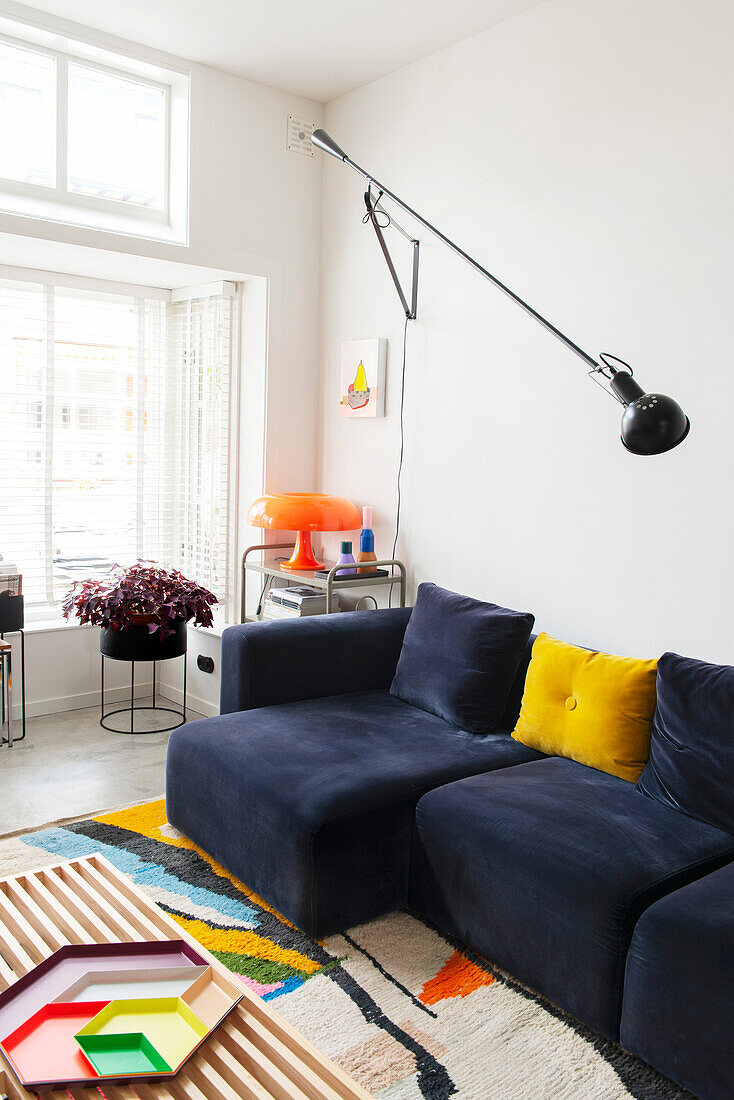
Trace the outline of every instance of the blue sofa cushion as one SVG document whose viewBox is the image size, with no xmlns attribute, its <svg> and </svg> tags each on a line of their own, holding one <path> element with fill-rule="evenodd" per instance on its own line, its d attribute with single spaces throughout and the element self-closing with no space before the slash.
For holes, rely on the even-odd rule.
<svg viewBox="0 0 734 1100">
<path fill-rule="evenodd" d="M 607 1037 L 618 1038 L 625 956 L 637 918 L 652 901 L 734 856 L 733 836 L 640 795 L 631 783 L 565 759 L 548 758 L 452 783 L 425 794 L 418 804 L 410 885 L 410 903 L 416 910 Z"/>
<path fill-rule="evenodd" d="M 734 1015 L 732 1011 L 732 991 L 734 987 L 734 865 L 730 864 L 675 892 L 652 905 L 639 920 L 633 936 L 627 960 L 621 1029 L 621 1045 L 704 1100 L 730 1100 L 734 1093 Z"/>
<path fill-rule="evenodd" d="M 649 760 L 637 783 L 638 789 L 653 799 L 734 833 L 734 667 L 711 664 L 666 652 L 657 663 L 657 705 L 653 725 Z"/>
<path fill-rule="evenodd" d="M 534 616 L 513 611 L 451 592 L 429 583 L 419 585 L 416 602 L 406 629 L 397 669 L 390 690 L 392 695 L 466 730 L 486 734 L 498 726 L 508 701 L 520 662 L 533 626 Z"/>
<path fill-rule="evenodd" d="M 429 788 L 478 772 L 540 757 L 502 732 L 477 737 L 394 698 L 385 690 L 289 703 L 201 720 L 176 729 L 169 740 L 167 766 L 167 820 L 304 930 L 319 937 L 401 907 L 406 903 L 411 831 L 416 802 Z"/>
</svg>

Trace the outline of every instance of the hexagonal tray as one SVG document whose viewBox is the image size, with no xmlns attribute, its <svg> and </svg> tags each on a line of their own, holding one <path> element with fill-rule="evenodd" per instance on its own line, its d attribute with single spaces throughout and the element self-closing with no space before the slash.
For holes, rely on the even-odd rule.
<svg viewBox="0 0 734 1100">
<path fill-rule="evenodd" d="M 0 994 L 0 1046 L 24 1086 L 33 1090 L 170 1078 L 242 998 L 241 985 L 214 971 L 185 940 L 95 945 L 71 945 L 56 952 Z M 90 1002 L 89 994 L 106 994 Z"/>
<path fill-rule="evenodd" d="M 149 998 L 112 1001 L 103 1007 L 94 1018 L 77 1031 L 76 1040 L 87 1054 L 87 1038 L 109 1037 L 142 1033 L 172 1070 L 176 1071 L 211 1031 L 181 998 Z"/>
<path fill-rule="evenodd" d="M 61 993 L 89 971 L 160 968 L 207 965 L 206 960 L 183 940 L 160 941 L 134 941 L 123 943 L 69 945 L 59 949 L 7 988 L 0 996 L 0 1041 L 46 1004 L 56 999 Z"/>
<path fill-rule="evenodd" d="M 86 1058 L 75 1038 L 77 1032 L 97 1016 L 105 1006 L 104 1002 L 67 1004 L 56 1002 L 43 1007 L 3 1040 L 2 1047 L 18 1077 L 24 1082 L 44 1080 L 80 1080 L 97 1077 L 96 1071 Z"/>
<path fill-rule="evenodd" d="M 209 972 L 210 967 L 189 965 L 182 967 L 175 966 L 140 970 L 93 970 L 83 975 L 60 993 L 54 1000 L 67 1002 L 92 1001 L 108 1002 L 112 1000 L 171 997 L 178 997 L 187 992 L 195 981 Z"/>
<path fill-rule="evenodd" d="M 171 1068 L 143 1033 L 126 1034 L 90 1034 L 83 1036 L 77 1036 L 77 1042 L 102 1079 L 109 1073 L 116 1074 L 123 1072 L 137 1075 L 155 1072 L 171 1072 Z"/>
</svg>

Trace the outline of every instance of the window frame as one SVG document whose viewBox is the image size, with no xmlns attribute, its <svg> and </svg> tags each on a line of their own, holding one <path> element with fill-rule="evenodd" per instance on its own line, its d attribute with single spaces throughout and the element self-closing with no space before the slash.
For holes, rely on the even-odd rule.
<svg viewBox="0 0 734 1100">
<path fill-rule="evenodd" d="M 173 56 L 90 29 L 82 36 L 80 26 L 40 13 L 17 13 L 8 8 L 0 11 L 0 37 L 9 45 L 54 59 L 56 70 L 56 187 L 29 184 L 0 177 L 0 219 L 4 232 L 15 232 L 10 219 L 27 218 L 99 232 L 180 245 L 189 245 L 191 82 L 191 66 Z M 165 91 L 165 208 L 163 212 L 113 199 L 80 195 L 66 188 L 67 68 L 69 62 L 106 71 L 119 78 Z"/>
<path fill-rule="evenodd" d="M 55 103 L 55 185 L 50 187 L 40 184 L 32 184 L 0 176 L 0 188 L 2 192 L 49 200 L 93 210 L 104 210 L 110 213 L 123 213 L 128 217 L 168 225 L 170 218 L 171 152 L 171 85 L 127 70 L 100 63 L 69 51 L 59 51 L 0 32 L 0 41 L 16 48 L 51 58 L 55 61 L 56 98 Z M 68 87 L 70 62 L 85 68 L 119 78 L 131 83 L 162 92 L 164 96 L 164 200 L 162 210 L 126 204 L 120 200 L 81 195 L 68 189 L 68 132 L 69 128 Z"/>
<path fill-rule="evenodd" d="M 226 515 L 226 534 L 222 543 L 224 551 L 223 597 L 215 611 L 226 622 L 236 622 L 238 582 L 237 552 L 239 525 L 240 398 L 241 344 L 240 338 L 241 306 L 244 283 L 218 278 L 210 283 L 167 289 L 163 287 L 4 265 L 0 263 L 0 280 L 39 285 L 43 290 L 46 340 L 50 347 L 56 340 L 56 315 L 54 291 L 65 289 L 132 299 L 138 322 L 137 364 L 133 369 L 140 377 L 145 368 L 143 349 L 144 345 L 143 314 L 148 304 L 158 302 L 167 307 L 208 297 L 223 296 L 232 300 L 229 324 L 229 364 L 227 370 L 228 405 L 226 474 L 224 492 Z M 53 598 L 53 528 L 44 528 L 46 601 L 26 605 L 26 622 L 31 623 L 60 623 L 61 603 Z M 27 450 L 27 461 L 43 464 L 43 454 L 30 440 Z M 144 526 L 136 520 L 136 552 L 142 555 Z M 56 403 L 58 395 L 52 383 L 50 395 L 47 389 L 41 401 Z M 144 389 L 138 384 L 139 413 L 144 399 Z M 163 324 L 169 327 L 173 322 L 172 315 L 167 311 Z M 41 473 L 45 484 L 51 475 L 50 467 Z M 74 399 L 69 402 L 69 416 L 74 419 Z M 49 480 L 43 494 L 50 499 L 51 484 Z M 143 421 L 139 416 L 138 431 L 142 430 Z"/>
</svg>

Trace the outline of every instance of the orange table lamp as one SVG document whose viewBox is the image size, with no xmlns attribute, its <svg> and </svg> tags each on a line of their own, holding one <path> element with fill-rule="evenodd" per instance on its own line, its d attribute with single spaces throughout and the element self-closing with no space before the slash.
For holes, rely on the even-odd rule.
<svg viewBox="0 0 734 1100">
<path fill-rule="evenodd" d="M 290 493 L 271 493 L 257 499 L 249 510 L 248 521 L 251 525 L 268 529 L 297 532 L 295 545 L 290 559 L 282 564 L 282 568 L 289 570 L 315 570 L 324 568 L 324 563 L 318 561 L 314 555 L 311 543 L 311 531 L 346 531 L 359 530 L 361 526 L 361 515 L 355 505 L 347 499 L 326 494 L 294 492 Z"/>
</svg>

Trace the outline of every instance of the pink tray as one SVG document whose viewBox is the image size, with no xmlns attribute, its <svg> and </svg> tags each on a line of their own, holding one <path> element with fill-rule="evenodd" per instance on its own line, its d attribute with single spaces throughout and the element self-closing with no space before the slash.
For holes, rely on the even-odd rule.
<svg viewBox="0 0 734 1100">
<path fill-rule="evenodd" d="M 49 1002 L 53 1001 L 88 971 L 135 969 L 207 965 L 207 960 L 182 940 L 169 940 L 160 942 L 142 941 L 97 945 L 71 945 L 61 948 L 19 979 L 0 995 L 0 1041 L 14 1031 Z"/>
</svg>

